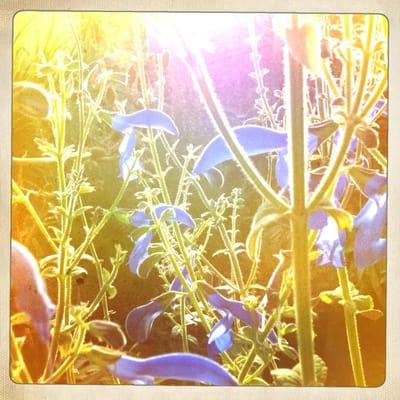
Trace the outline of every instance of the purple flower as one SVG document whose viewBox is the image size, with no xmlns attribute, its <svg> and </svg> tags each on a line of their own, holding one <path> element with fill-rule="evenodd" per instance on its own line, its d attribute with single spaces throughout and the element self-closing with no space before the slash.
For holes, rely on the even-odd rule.
<svg viewBox="0 0 400 400">
<path fill-rule="evenodd" d="M 182 291 L 182 284 L 178 276 L 176 276 L 172 282 L 170 287 L 170 291 L 174 291 L 177 292 Z M 185 279 L 188 283 L 190 286 L 192 283 L 192 282 L 188 273 L 188 271 L 186 267 L 184 267 L 182 271 L 182 273 Z"/>
<path fill-rule="evenodd" d="M 147 340 L 150 334 L 151 329 L 154 322 L 165 310 L 173 300 L 175 298 L 175 294 L 171 293 L 166 293 L 161 295 L 144 305 L 137 307 L 130 311 L 125 321 L 125 328 L 128 336 L 132 341 L 141 343 Z"/>
<path fill-rule="evenodd" d="M 276 180 L 281 188 L 287 187 L 289 170 L 288 165 L 288 138 L 286 132 L 278 131 L 260 126 L 252 125 L 245 125 L 233 129 L 236 137 L 246 154 L 250 156 L 258 155 L 274 151 L 278 151 L 278 158 L 275 171 Z M 194 165 L 192 173 L 195 175 L 205 174 L 217 165 L 225 161 L 232 160 L 233 156 L 229 148 L 221 136 L 217 136 L 206 146 Z M 331 124 L 327 129 L 315 129 L 308 136 L 308 150 L 311 154 L 329 135 L 333 133 L 332 129 L 336 127 L 336 124 Z"/>
<path fill-rule="evenodd" d="M 207 295 L 207 299 L 212 306 L 218 310 L 224 313 L 224 317 L 212 328 L 209 338 L 209 344 L 208 348 L 210 356 L 214 357 L 219 351 L 217 350 L 226 351 L 233 345 L 231 334 L 231 318 L 236 318 L 246 325 L 251 327 L 254 329 L 259 329 L 262 321 L 262 316 L 260 312 L 256 310 L 247 310 L 244 304 L 238 301 L 229 299 L 223 296 L 210 286 L 204 282 L 199 282 Z M 273 329 L 272 328 L 268 335 L 268 341 L 272 344 L 276 344 L 278 340 Z"/>
<path fill-rule="evenodd" d="M 179 135 L 178 130 L 172 118 L 165 113 L 161 111 L 154 109 L 144 109 L 127 115 L 121 114 L 116 114 L 112 119 L 112 128 L 120 132 L 123 132 L 127 129 L 131 127 L 149 128 L 153 128 L 163 130 L 168 133 L 172 135 Z"/>
<path fill-rule="evenodd" d="M 154 208 L 154 212 L 157 218 L 160 218 L 163 213 L 167 210 L 171 210 L 173 214 L 168 219 L 168 221 L 175 221 L 187 226 L 187 227 L 194 228 L 195 224 L 192 217 L 186 211 L 180 207 L 172 205 L 164 204 L 159 204 Z M 130 219 L 130 222 L 136 227 L 142 227 L 151 225 L 152 221 L 151 216 L 147 214 L 144 210 L 140 210 L 135 212 Z"/>
<path fill-rule="evenodd" d="M 136 138 L 135 131 L 133 127 L 128 127 L 123 132 L 123 139 L 119 146 L 120 160 L 119 164 L 120 170 L 119 178 L 125 180 L 128 174 L 134 167 L 137 162 L 138 164 L 138 168 L 143 169 L 142 164 L 133 156 L 133 152 L 135 148 L 136 144 Z M 133 173 L 129 178 L 130 181 L 134 180 L 138 177 Z"/>
<path fill-rule="evenodd" d="M 146 270 L 141 270 L 141 267 L 146 259 L 150 257 L 148 251 L 153 238 L 153 234 L 151 230 L 139 237 L 129 257 L 129 266 L 131 271 L 141 277 L 147 278 L 150 269 L 146 268 Z M 171 211 L 172 215 L 168 216 L 167 221 L 175 221 L 186 226 L 191 228 L 195 227 L 195 223 L 192 217 L 184 210 L 177 206 L 164 204 L 160 204 L 154 208 L 154 212 L 157 218 L 161 218 L 165 211 L 166 212 Z M 150 226 L 152 222 L 151 216 L 150 216 L 143 210 L 139 210 L 132 215 L 130 222 L 136 227 L 141 228 Z"/>
<path fill-rule="evenodd" d="M 130 255 L 128 263 L 130 268 L 131 272 L 138 275 L 142 277 L 148 277 L 146 276 L 142 276 L 140 269 L 140 267 L 149 255 L 148 253 L 148 249 L 150 245 L 153 238 L 153 234 L 152 231 L 149 231 L 144 234 L 137 240 L 133 249 Z"/>
<path fill-rule="evenodd" d="M 386 256 L 386 239 L 381 238 L 386 224 L 386 191 L 387 178 L 383 175 L 377 173 L 362 167 L 355 166 L 349 170 L 349 174 L 356 185 L 363 194 L 369 197 L 366 203 L 354 220 L 353 226 L 356 231 L 354 246 L 354 262 L 357 267 L 362 268 L 372 265 Z M 345 266 L 344 249 L 347 235 L 345 229 L 339 229 L 337 223 L 333 217 L 328 215 L 324 210 L 317 210 L 309 216 L 308 224 L 311 229 L 321 229 L 316 242 L 318 248 L 322 253 L 317 262 L 320 265 L 330 264 L 336 267 L 341 267 Z M 342 175 L 339 179 L 334 193 L 333 200 L 336 207 L 340 207 L 340 199 L 343 195 L 348 182 Z"/>
<path fill-rule="evenodd" d="M 384 194 L 372 196 L 366 203 L 354 220 L 354 225 L 357 230 L 354 246 L 354 255 L 356 267 L 364 268 L 374 264 L 386 256 L 386 239 L 382 238 L 381 237 L 385 228 L 387 216 L 386 203 L 386 192 Z"/>
<path fill-rule="evenodd" d="M 344 267 L 344 246 L 346 234 L 345 230 L 339 230 L 336 222 L 333 217 L 328 217 L 326 225 L 322 228 L 318 236 L 317 241 L 317 246 L 321 252 L 321 256 L 317 259 L 317 264 L 322 265 L 330 264 L 338 268 Z"/>
<path fill-rule="evenodd" d="M 208 353 L 211 358 L 215 358 L 219 353 L 222 353 L 232 347 L 233 343 L 231 330 L 234 319 L 233 315 L 231 313 L 227 313 L 219 322 L 215 324 L 211 331 L 209 335 L 208 346 Z"/>
<path fill-rule="evenodd" d="M 120 165 L 120 178 L 125 179 L 130 170 L 134 168 L 135 164 L 138 163 L 138 168 L 143 169 L 143 167 L 133 155 L 136 144 L 136 137 L 135 128 L 152 128 L 161 129 L 173 135 L 178 135 L 178 130 L 173 120 L 166 114 L 158 110 L 149 109 L 145 109 L 127 115 L 121 114 L 116 114 L 112 119 L 112 128 L 122 133 L 123 135 L 123 139 L 119 146 L 120 160 L 119 167 Z M 136 179 L 136 175 L 132 174 L 129 178 L 130 181 Z"/>
<path fill-rule="evenodd" d="M 50 338 L 50 321 L 55 312 L 55 307 L 48 295 L 45 283 L 41 277 L 39 267 L 36 260 L 26 247 L 14 240 L 12 242 L 11 269 L 11 289 L 12 297 L 15 301 L 15 306 L 18 311 L 25 312 L 30 318 L 34 326 L 38 332 L 43 342 L 48 342 Z"/>
<path fill-rule="evenodd" d="M 154 382 L 154 378 L 183 380 L 188 381 L 200 382 L 211 385 L 238 385 L 236 379 L 220 365 L 214 361 L 199 355 L 188 353 L 170 353 L 143 359 L 136 358 L 128 356 L 123 356 L 116 362 L 108 367 L 109 372 L 121 379 L 135 383 L 149 384 Z"/>
<path fill-rule="evenodd" d="M 238 141 L 246 153 L 251 156 L 261 154 L 272 151 L 281 149 L 287 146 L 287 134 L 282 132 L 277 131 L 259 126 L 251 125 L 235 127 L 234 132 Z M 195 175 L 202 174 L 224 161 L 231 160 L 233 157 L 223 138 L 217 135 L 205 148 L 196 162 L 192 172 Z"/>
</svg>

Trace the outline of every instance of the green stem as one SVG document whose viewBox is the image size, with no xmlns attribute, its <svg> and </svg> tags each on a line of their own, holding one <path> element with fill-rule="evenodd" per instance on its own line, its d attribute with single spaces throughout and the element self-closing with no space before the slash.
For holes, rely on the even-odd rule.
<svg viewBox="0 0 400 400">
<path fill-rule="evenodd" d="M 187 333 L 187 328 L 186 324 L 185 313 L 186 305 L 185 296 L 182 296 L 180 300 L 180 316 L 181 324 L 182 338 L 182 342 L 183 352 L 189 352 L 189 345 Z"/>
<path fill-rule="evenodd" d="M 238 379 L 239 383 L 243 383 L 245 380 L 252 366 L 254 361 L 257 354 L 257 350 L 254 344 L 239 374 Z M 271 314 L 267 322 L 263 331 L 259 333 L 259 337 L 258 342 L 263 343 L 276 322 L 278 315 L 276 308 Z"/>
<path fill-rule="evenodd" d="M 356 309 L 351 295 L 349 278 L 348 277 L 347 269 L 345 267 L 337 269 L 338 276 L 342 292 L 344 303 L 344 310 L 346 330 L 348 344 L 354 379 L 356 386 L 366 387 L 365 375 L 364 372 L 361 352 L 356 317 Z"/>
<path fill-rule="evenodd" d="M 311 283 L 308 246 L 308 216 L 306 206 L 306 164 L 305 151 L 307 147 L 304 126 L 305 115 L 303 106 L 304 102 L 303 73 L 302 65 L 288 51 L 289 71 L 288 79 L 290 104 L 289 111 L 289 150 L 291 154 L 291 166 L 290 170 L 292 207 L 291 218 L 291 242 L 294 272 L 294 295 L 298 346 L 303 385 L 310 386 L 315 385 L 313 332 L 311 298 Z M 293 16 L 293 25 L 297 24 L 296 16 Z"/>
<path fill-rule="evenodd" d="M 11 361 L 15 362 L 20 371 L 19 377 L 22 381 L 17 383 L 33 383 L 32 378 L 26 365 L 24 359 L 17 342 L 12 325 L 10 328 L 10 345 L 11 357 Z"/>
<path fill-rule="evenodd" d="M 18 195 L 27 209 L 31 216 L 41 232 L 48 242 L 51 247 L 53 251 L 58 252 L 58 248 L 57 246 L 51 237 L 41 219 L 37 213 L 29 199 L 23 192 L 17 183 L 12 179 L 12 188 L 14 192 Z"/>
<path fill-rule="evenodd" d="M 257 93 L 259 94 L 264 110 L 265 114 L 267 115 L 271 125 L 273 129 L 277 128 L 273 112 L 271 108 L 268 100 L 266 96 L 266 93 L 263 82 L 263 73 L 262 75 L 259 61 L 261 57 L 258 50 L 257 43 L 254 26 L 254 19 L 250 20 L 248 26 L 249 35 L 251 50 L 251 58 L 253 65 L 256 80 L 257 88 Z"/>
<path fill-rule="evenodd" d="M 57 370 L 48 377 L 41 382 L 45 383 L 54 383 L 71 367 L 72 367 L 79 354 L 81 348 L 84 342 L 86 331 L 84 327 L 80 327 L 78 335 L 76 339 L 74 348 L 71 353 L 62 363 Z"/>
</svg>

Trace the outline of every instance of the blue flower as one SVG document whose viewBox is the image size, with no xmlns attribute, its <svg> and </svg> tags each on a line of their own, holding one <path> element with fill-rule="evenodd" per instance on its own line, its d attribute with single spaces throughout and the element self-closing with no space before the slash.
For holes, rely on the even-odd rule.
<svg viewBox="0 0 400 400">
<path fill-rule="evenodd" d="M 141 276 L 140 267 L 149 255 L 148 254 L 148 249 L 150 245 L 153 238 L 153 234 L 152 231 L 149 231 L 144 234 L 137 240 L 133 249 L 130 255 L 128 263 L 130 268 L 131 272 L 140 276 Z"/>
<path fill-rule="evenodd" d="M 287 134 L 259 126 L 251 125 L 235 127 L 234 132 L 238 141 L 248 155 L 252 156 L 262 154 L 267 152 L 281 149 L 287 146 Z M 233 156 L 222 137 L 217 136 L 205 147 L 202 153 L 196 162 L 192 172 L 195 175 L 202 174 L 224 161 L 232 160 Z"/>
<path fill-rule="evenodd" d="M 321 254 L 317 261 L 317 264 L 322 265 L 330 264 L 338 268 L 344 267 L 345 263 L 344 256 L 344 249 L 346 234 L 345 230 L 339 230 L 336 221 L 331 217 L 327 217 L 326 224 L 321 230 L 319 234 L 316 242 Z"/>
<path fill-rule="evenodd" d="M 214 361 L 199 355 L 188 353 L 170 353 L 143 359 L 136 358 L 128 356 L 123 356 L 116 362 L 108 367 L 109 372 L 121 379 L 135 383 L 153 383 L 155 378 L 166 379 L 172 379 L 199 382 L 211 385 L 238 385 L 236 379 L 220 365 Z"/>
<path fill-rule="evenodd" d="M 339 229 L 337 223 L 333 217 L 329 215 L 325 210 L 317 210 L 309 215 L 308 222 L 309 229 L 320 230 L 320 231 L 316 240 L 316 244 L 321 253 L 320 257 L 316 260 L 318 265 L 325 265 L 330 264 L 338 268 L 344 267 L 345 263 L 344 256 L 344 248 L 346 237 L 346 231 L 343 229 Z M 340 208 L 340 201 L 344 194 L 348 183 L 348 180 L 345 173 L 338 178 L 333 196 L 333 205 Z"/>
<path fill-rule="evenodd" d="M 207 350 L 210 357 L 214 358 L 220 353 L 227 351 L 233 345 L 232 334 L 231 330 L 234 319 L 233 315 L 231 313 L 227 313 L 219 322 L 215 324 L 211 331 L 209 335 L 208 346 Z"/>
<path fill-rule="evenodd" d="M 182 291 L 182 284 L 178 276 L 176 276 L 173 280 L 170 287 L 170 291 L 174 291 L 177 292 Z M 182 273 L 185 279 L 188 283 L 190 286 L 192 283 L 188 271 L 186 267 L 184 267 L 182 271 Z"/>
<path fill-rule="evenodd" d="M 146 259 L 149 257 L 148 250 L 153 238 L 153 232 L 150 230 L 139 237 L 130 255 L 128 263 L 131 271 L 141 277 L 146 278 L 149 272 L 149 268 L 145 271 L 141 271 L 141 267 Z M 168 216 L 167 221 L 175 221 L 188 227 L 193 228 L 195 227 L 195 223 L 191 215 L 178 206 L 164 204 L 160 204 L 154 208 L 154 212 L 157 218 L 161 218 L 164 212 L 171 211 L 171 215 Z M 151 216 L 150 216 L 143 210 L 139 210 L 132 215 L 130 222 L 136 227 L 141 228 L 150 226 L 152 222 Z"/>
<path fill-rule="evenodd" d="M 195 223 L 192 217 L 185 210 L 180 207 L 173 205 L 163 204 L 161 203 L 154 208 L 154 212 L 157 218 L 160 218 L 163 213 L 167 210 L 170 210 L 174 213 L 168 219 L 168 221 L 175 221 L 187 226 L 188 227 L 193 228 L 195 227 Z M 151 216 L 147 214 L 144 210 L 140 210 L 135 212 L 130 219 L 130 222 L 136 227 L 142 227 L 151 225 L 152 221 Z"/>
<path fill-rule="evenodd" d="M 140 128 L 150 128 L 161 129 L 173 135 L 178 135 L 178 130 L 173 120 L 166 114 L 158 110 L 150 109 L 145 109 L 127 115 L 121 114 L 116 114 L 112 119 L 112 128 L 122 133 L 123 135 L 123 139 L 119 146 L 120 160 L 120 172 L 119 177 L 126 180 L 128 172 L 138 163 L 137 167 L 143 170 L 143 167 L 133 155 L 136 144 L 136 138 L 135 127 Z M 136 175 L 132 174 L 129 178 L 130 181 L 136 179 Z"/>
<path fill-rule="evenodd" d="M 356 266 L 363 268 L 374 264 L 382 259 L 386 256 L 386 239 L 381 238 L 386 224 L 387 215 L 386 204 L 386 193 L 382 194 L 376 194 L 369 199 L 354 220 L 354 225 L 357 230 L 354 246 L 354 256 Z"/>
<path fill-rule="evenodd" d="M 232 345 L 231 327 L 232 327 L 231 319 L 234 317 L 240 320 L 242 323 L 255 329 L 261 328 L 262 316 L 258 310 L 248 310 L 243 303 L 238 301 L 229 299 L 223 296 L 210 286 L 204 282 L 199 282 L 207 295 L 208 302 L 216 309 L 224 313 L 224 317 L 213 327 L 210 333 L 208 345 L 209 354 L 212 358 L 219 352 L 228 350 Z M 272 344 L 276 344 L 278 341 L 276 334 L 272 328 L 268 335 L 268 341 Z"/>
<path fill-rule="evenodd" d="M 352 179 L 360 191 L 365 195 L 369 197 L 366 203 L 354 220 L 353 226 L 356 231 L 354 245 L 354 262 L 357 267 L 362 268 L 372 265 L 386 256 L 386 239 L 381 237 L 383 233 L 386 223 L 386 189 L 387 179 L 385 176 L 362 167 L 355 166 L 349 169 L 349 174 Z M 344 267 L 345 263 L 344 254 L 344 249 L 346 241 L 346 231 L 338 228 L 336 221 L 322 210 L 317 210 L 309 216 L 308 224 L 311 229 L 321 229 L 317 238 L 316 244 L 322 254 L 316 262 L 320 265 L 330 264 L 336 267 Z M 338 181 L 333 198 L 335 206 L 339 207 L 340 203 L 340 199 L 343 195 L 348 182 L 341 176 Z"/>
<path fill-rule="evenodd" d="M 274 151 L 278 151 L 278 157 L 275 174 L 278 183 L 281 188 L 287 187 L 289 170 L 288 165 L 288 136 L 286 132 L 278 131 L 260 126 L 252 125 L 245 125 L 233 129 L 236 137 L 246 154 L 250 156 L 258 155 Z M 195 175 L 205 174 L 217 165 L 225 161 L 232 160 L 233 156 L 229 148 L 221 136 L 217 136 L 206 146 L 194 165 L 192 172 Z M 317 128 L 310 129 L 308 136 L 308 150 L 310 154 L 331 134 L 337 125 L 332 123 L 328 128 Z"/>
<path fill-rule="evenodd" d="M 129 127 L 123 131 L 123 139 L 119 146 L 120 160 L 119 164 L 120 170 L 119 178 L 125 180 L 130 172 L 134 167 L 137 162 L 138 169 L 143 169 L 142 164 L 134 157 L 133 152 L 135 148 L 136 144 L 136 139 L 135 132 L 133 127 Z M 129 181 L 135 180 L 138 177 L 134 174 L 130 174 Z"/>
<path fill-rule="evenodd" d="M 141 343 L 147 340 L 150 334 L 151 329 L 154 322 L 165 310 L 173 300 L 175 298 L 175 294 L 171 293 L 165 293 L 146 304 L 135 308 L 129 312 L 125 321 L 125 328 L 128 336 L 132 341 Z"/>
<path fill-rule="evenodd" d="M 126 115 L 122 114 L 116 114 L 112 119 L 112 128 L 120 132 L 123 132 L 127 129 L 131 127 L 152 128 L 163 130 L 168 133 L 172 135 L 179 135 L 178 130 L 172 118 L 165 113 L 161 111 L 154 109 L 145 109 Z"/>
<path fill-rule="evenodd" d="M 26 313 L 30 318 L 32 323 L 38 332 L 43 342 L 48 342 L 50 338 L 50 321 L 55 312 L 55 307 L 48 295 L 45 283 L 41 277 L 39 267 L 36 260 L 26 247 L 14 240 L 12 242 L 11 269 L 11 295 L 17 310 Z"/>
</svg>

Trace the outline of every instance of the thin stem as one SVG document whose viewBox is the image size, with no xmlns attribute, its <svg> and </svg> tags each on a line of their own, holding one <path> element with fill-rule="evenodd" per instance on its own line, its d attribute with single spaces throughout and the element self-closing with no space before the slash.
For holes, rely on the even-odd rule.
<svg viewBox="0 0 400 400">
<path fill-rule="evenodd" d="M 79 354 L 81 348 L 84 342 L 85 337 L 86 333 L 86 329 L 81 326 L 75 344 L 74 348 L 71 353 L 63 362 L 55 372 L 41 382 L 46 383 L 53 383 L 57 381 L 70 367 L 72 367 L 75 361 Z"/>
<path fill-rule="evenodd" d="M 33 383 L 33 381 L 29 371 L 25 363 L 24 359 L 17 342 L 13 329 L 12 325 L 10 328 L 10 342 L 11 358 L 17 365 L 20 370 L 20 376 L 21 382 L 19 383 Z"/>
<path fill-rule="evenodd" d="M 347 269 L 345 268 L 337 268 L 337 272 L 342 292 L 344 303 L 344 310 L 346 330 L 348 344 L 354 379 L 356 386 L 366 387 L 365 375 L 364 372 L 361 352 L 356 317 L 356 310 L 350 289 L 350 284 L 348 276 Z"/>
<path fill-rule="evenodd" d="M 48 242 L 51 247 L 53 251 L 58 252 L 58 248 L 56 244 L 48 232 L 40 217 L 37 213 L 29 199 L 23 192 L 17 183 L 12 179 L 12 189 L 20 198 L 35 222 L 41 232 Z"/>
<path fill-rule="evenodd" d="M 189 345 L 187 333 L 187 329 L 185 315 L 186 304 L 185 300 L 185 296 L 182 296 L 180 300 L 180 316 L 181 324 L 182 338 L 182 342 L 183 352 L 189 352 Z"/>
</svg>

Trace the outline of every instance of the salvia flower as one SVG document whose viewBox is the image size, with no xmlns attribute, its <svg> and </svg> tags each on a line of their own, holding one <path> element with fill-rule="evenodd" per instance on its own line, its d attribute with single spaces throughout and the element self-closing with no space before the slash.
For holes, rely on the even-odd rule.
<svg viewBox="0 0 400 400">
<path fill-rule="evenodd" d="M 136 135 L 135 128 L 153 128 L 162 130 L 172 135 L 178 135 L 179 133 L 177 128 L 172 118 L 165 113 L 161 111 L 153 109 L 144 109 L 133 113 L 125 115 L 123 114 L 116 114 L 112 119 L 112 128 L 122 133 L 123 135 L 123 139 L 119 147 L 120 159 L 120 178 L 126 179 L 128 173 L 138 162 L 138 168 L 143 169 L 142 165 L 138 161 L 133 155 L 136 144 Z M 136 179 L 136 175 L 132 174 L 128 179 L 132 180 Z"/>
<path fill-rule="evenodd" d="M 45 283 L 41 277 L 39 267 L 36 260 L 26 247 L 14 240 L 12 242 L 11 269 L 11 291 L 15 306 L 18 311 L 25 312 L 30 318 L 34 327 L 35 327 L 44 343 L 50 340 L 50 321 L 53 316 L 55 311 L 55 307 L 48 295 Z"/>
<path fill-rule="evenodd" d="M 231 332 L 232 322 L 232 318 L 236 318 L 246 325 L 256 329 L 261 328 L 262 316 L 260 312 L 256 310 L 248 310 L 242 302 L 226 298 L 209 285 L 204 282 L 199 282 L 207 295 L 208 302 L 216 309 L 223 313 L 224 316 L 212 329 L 209 336 L 208 346 L 209 356 L 214 357 L 220 352 L 228 350 L 233 344 Z M 273 329 L 269 333 L 267 339 L 272 344 L 276 344 L 278 341 L 276 334 Z"/>
<path fill-rule="evenodd" d="M 190 353 L 170 353 L 143 359 L 136 358 L 128 356 L 123 356 L 116 362 L 108 366 L 108 369 L 111 374 L 121 379 L 137 384 L 149 384 L 154 383 L 155 379 L 171 379 L 198 382 L 210 385 L 238 385 L 236 379 L 220 365 L 211 359 L 198 355 Z"/>
<path fill-rule="evenodd" d="M 278 159 L 275 171 L 275 175 L 278 183 L 281 188 L 287 187 L 289 171 L 288 162 L 288 137 L 286 132 L 278 131 L 260 126 L 254 125 L 244 125 L 233 129 L 236 137 L 246 154 L 250 156 L 258 155 L 274 151 L 278 151 Z M 213 139 L 203 150 L 196 162 L 192 171 L 194 175 L 205 174 L 219 164 L 225 161 L 232 160 L 233 156 L 223 138 L 219 136 Z M 308 150 L 310 154 L 337 129 L 338 125 L 333 120 L 326 120 L 309 127 L 308 142 Z"/>
<path fill-rule="evenodd" d="M 287 134 L 264 127 L 253 125 L 247 125 L 234 128 L 234 132 L 240 144 L 245 152 L 251 156 L 257 155 L 272 151 L 281 149 L 287 146 Z M 195 176 L 205 173 L 217 165 L 225 161 L 233 159 L 233 156 L 223 138 L 217 135 L 205 148 L 196 162 L 192 172 Z"/>
<path fill-rule="evenodd" d="M 354 262 L 357 267 L 362 268 L 372 265 L 379 261 L 386 256 L 386 239 L 382 238 L 384 231 L 387 216 L 386 211 L 386 190 L 387 180 L 386 176 L 360 166 L 354 166 L 349 169 L 349 175 L 358 188 L 368 199 L 366 203 L 354 219 L 353 226 L 356 231 L 355 235 L 354 250 Z M 344 254 L 344 250 L 346 239 L 346 230 L 340 229 L 334 219 L 330 216 L 326 217 L 321 212 L 316 212 L 309 217 L 309 226 L 313 229 L 321 229 L 316 242 L 318 247 L 322 254 L 316 262 L 320 265 L 330 264 L 336 267 L 342 267 L 345 265 Z M 340 198 L 344 192 L 344 183 L 343 179 L 339 179 L 335 192 L 334 199 L 334 203 L 338 207 Z M 324 227 L 323 219 L 327 219 Z"/>
<path fill-rule="evenodd" d="M 354 253 L 355 263 L 358 267 L 363 268 L 374 264 L 382 259 L 386 256 L 386 239 L 381 237 L 384 231 L 387 218 L 386 201 L 387 197 L 385 192 L 384 194 L 377 194 L 369 199 L 354 220 L 354 225 L 357 230 L 354 246 Z"/>
<path fill-rule="evenodd" d="M 130 311 L 125 321 L 125 327 L 127 335 L 132 341 L 141 343 L 146 341 L 150 334 L 153 323 L 165 310 L 175 298 L 175 294 L 168 292 L 156 298 L 144 305 L 137 307 Z"/>
<path fill-rule="evenodd" d="M 140 267 L 149 256 L 148 251 L 153 238 L 153 232 L 150 230 L 140 236 L 136 243 L 130 255 L 128 263 L 131 271 L 141 277 L 147 277 L 148 271 L 141 271 Z M 195 223 L 192 217 L 183 209 L 177 206 L 164 204 L 160 204 L 154 208 L 154 213 L 157 218 L 161 218 L 165 212 L 170 212 L 166 220 L 169 222 L 174 221 L 187 227 L 191 228 L 195 228 Z M 130 221 L 133 226 L 140 228 L 150 226 L 152 223 L 152 219 L 150 215 L 143 210 L 138 210 L 131 216 Z"/>
<path fill-rule="evenodd" d="M 211 331 L 209 335 L 208 346 L 207 350 L 210 357 L 215 358 L 219 354 L 224 352 L 230 348 L 233 344 L 232 333 L 231 331 L 234 319 L 233 315 L 231 313 L 227 313 L 219 322 L 215 324 Z"/>
<path fill-rule="evenodd" d="M 329 215 L 327 211 L 323 209 L 319 209 L 310 214 L 308 220 L 309 229 L 320 230 L 316 242 L 317 247 L 321 253 L 320 257 L 316 260 L 318 265 L 325 265 L 329 264 L 337 268 L 344 267 L 345 263 L 344 256 L 344 248 L 346 237 L 346 229 L 340 229 L 337 222 L 333 217 Z M 347 175 L 342 174 L 337 181 L 332 200 L 333 206 L 340 208 L 340 201 L 344 194 L 348 183 Z"/>
</svg>

